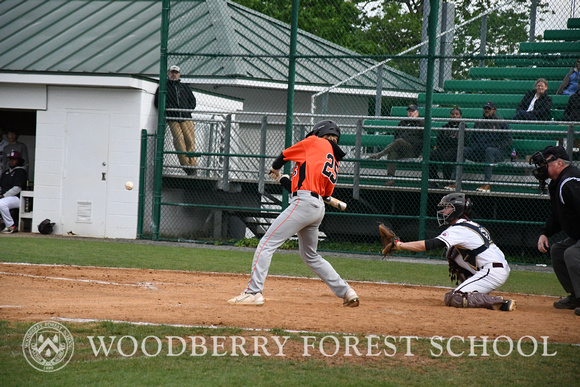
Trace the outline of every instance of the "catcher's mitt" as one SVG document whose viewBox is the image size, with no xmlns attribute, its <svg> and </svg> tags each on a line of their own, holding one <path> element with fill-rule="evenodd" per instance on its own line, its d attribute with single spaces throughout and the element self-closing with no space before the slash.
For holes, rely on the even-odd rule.
<svg viewBox="0 0 580 387">
<path fill-rule="evenodd" d="M 382 252 L 383 256 L 390 255 L 394 249 L 396 251 L 396 243 L 399 239 L 396 235 L 393 230 L 392 230 L 384 224 L 380 222 L 379 228 L 380 235 L 383 248 Z"/>
<path fill-rule="evenodd" d="M 459 255 L 459 251 L 453 246 L 447 250 L 446 256 L 448 261 L 449 267 L 449 274 L 451 281 L 458 285 L 473 275 L 473 274 L 464 268 L 459 265 L 454 259 Z"/>
</svg>

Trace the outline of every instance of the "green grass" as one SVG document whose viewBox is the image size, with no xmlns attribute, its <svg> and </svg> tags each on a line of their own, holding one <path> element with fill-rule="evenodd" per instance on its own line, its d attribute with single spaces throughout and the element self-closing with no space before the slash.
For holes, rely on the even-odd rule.
<svg viewBox="0 0 580 387">
<path fill-rule="evenodd" d="M 492 341 L 487 344 L 487 357 L 478 346 L 469 357 L 470 345 L 456 340 L 449 345 L 451 352 L 447 352 L 447 341 L 438 341 L 442 351 L 428 339 L 411 339 L 411 356 L 407 356 L 407 341 L 397 342 L 394 349 L 379 345 L 369 352 L 380 356 L 367 356 L 366 336 L 358 336 L 360 356 L 352 350 L 353 357 L 346 357 L 343 345 L 334 357 L 324 357 L 318 348 L 309 350 L 310 357 L 302 356 L 304 336 L 277 330 L 276 335 L 290 336 L 283 352 L 285 356 L 253 356 L 252 336 L 265 336 L 264 332 L 244 333 L 248 343 L 244 346 L 248 355 L 232 356 L 231 343 L 227 338 L 244 334 L 238 329 L 185 328 L 166 326 L 138 326 L 106 322 L 90 324 L 65 324 L 75 339 L 75 353 L 69 364 L 57 372 L 45 373 L 34 370 L 23 357 L 21 346 L 23 336 L 32 323 L 14 323 L 0 322 L 0 377 L 4 386 L 60 385 L 65 386 L 90 385 L 162 385 L 245 386 L 249 385 L 326 386 L 392 385 L 451 386 L 479 385 L 496 386 L 540 386 L 551 385 L 560 386 L 575 385 L 579 349 L 576 345 L 548 344 L 546 352 L 556 356 L 542 356 L 543 348 L 534 349 L 532 343 L 522 343 L 521 350 L 528 358 L 517 352 L 515 342 L 511 354 L 508 342 L 498 342 L 494 352 Z M 134 356 L 122 356 L 114 346 L 108 356 L 94 354 L 87 336 L 104 336 L 108 341 L 112 337 L 133 336 L 140 346 L 146 337 L 154 336 L 164 340 L 168 336 L 178 336 L 191 343 L 190 336 L 204 336 L 208 350 L 205 356 L 191 356 L 191 347 L 180 356 L 168 356 L 167 341 L 158 356 L 146 357 L 139 347 Z M 212 356 L 213 350 L 210 343 L 213 336 L 225 336 L 224 356 Z M 158 347 L 154 340 L 145 340 L 148 353 L 155 353 Z M 121 347 L 126 354 L 131 353 L 132 345 Z M 332 353 L 336 346 L 325 346 L 327 353 Z M 314 334 L 318 344 L 325 335 Z M 344 336 L 334 335 L 343 344 Z M 382 345 L 384 336 L 374 342 Z M 272 355 L 279 352 L 268 347 Z M 288 351 L 292 347 L 299 350 Z"/>
<path fill-rule="evenodd" d="M 344 357 L 344 349 L 334 357 L 314 356 L 305 358 L 300 350 L 287 357 L 252 356 L 252 347 L 245 347 L 251 356 L 231 356 L 231 348 L 226 348 L 226 356 L 190 356 L 191 348 L 178 357 L 167 356 L 167 341 L 158 356 L 147 357 L 139 349 L 134 356 L 122 357 L 114 347 L 110 356 L 94 355 L 87 336 L 134 336 L 140 344 L 148 336 L 164 337 L 177 336 L 186 339 L 190 336 L 204 336 L 209 343 L 211 337 L 244 335 L 248 340 L 253 336 L 269 335 L 292 336 L 289 340 L 298 349 L 302 339 L 299 334 L 273 329 L 270 333 L 237 329 L 188 328 L 168 326 L 140 326 L 107 322 L 79 324 L 65 323 L 75 338 L 75 352 L 69 364 L 61 370 L 51 373 L 38 372 L 28 364 L 22 354 L 22 340 L 32 322 L 21 323 L 0 321 L 0 381 L 3 386 L 51 385 L 68 386 L 89 385 L 132 385 L 269 386 L 273 385 L 296 386 L 356 386 L 365 385 L 406 386 L 525 385 L 542 386 L 546 385 L 571 386 L 577 382 L 577 364 L 580 357 L 580 346 L 549 343 L 548 353 L 557 352 L 556 356 L 541 356 L 541 349 L 528 358 L 514 351 L 507 357 L 497 356 L 488 344 L 490 356 L 468 356 L 470 344 L 454 341 L 451 346 L 454 353 L 466 352 L 457 358 L 446 351 L 439 357 L 431 352 L 437 349 L 426 339 L 413 340 L 413 356 L 404 356 L 406 347 L 398 342 L 396 355 L 383 345 L 379 348 L 392 355 Z M 221 272 L 248 273 L 253 255 L 251 250 L 234 248 L 199 248 L 188 245 L 164 245 L 50 237 L 11 236 L 0 239 L 3 262 L 18 262 Z M 446 286 L 451 287 L 446 265 L 438 265 L 333 257 L 326 257 L 347 280 L 359 280 Z M 510 278 L 500 290 L 533 294 L 562 295 L 563 291 L 554 274 L 513 270 Z M 274 256 L 270 274 L 313 277 L 297 254 L 281 253 Z M 497 345 L 500 355 L 510 351 L 507 342 Z M 152 353 L 156 351 L 155 343 L 148 339 L 144 347 Z M 524 354 L 533 353 L 532 343 L 523 343 Z M 363 342 L 361 352 L 365 354 L 367 349 Z M 319 340 L 325 335 L 314 334 Z"/>
<path fill-rule="evenodd" d="M 237 273 L 249 273 L 253 252 L 234 248 L 224 249 L 194 248 L 187 244 L 180 246 L 78 239 L 27 237 L 2 238 L 2 260 L 6 262 L 22 262 L 33 263 L 136 268 Z M 453 286 L 448 277 L 447 265 L 439 265 L 397 262 L 386 260 L 374 260 L 331 257 L 325 257 L 346 280 L 374 281 L 439 286 Z M 564 293 L 554 274 L 549 273 L 522 271 L 512 271 L 509 279 L 499 290 L 509 292 L 558 296 Z M 316 277 L 302 262 L 299 254 L 279 253 L 274 256 L 269 274 L 310 277 Z"/>
</svg>

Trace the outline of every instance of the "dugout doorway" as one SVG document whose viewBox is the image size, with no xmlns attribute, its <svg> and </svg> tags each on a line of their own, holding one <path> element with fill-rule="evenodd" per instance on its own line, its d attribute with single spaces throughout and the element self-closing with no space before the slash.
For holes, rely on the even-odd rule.
<svg viewBox="0 0 580 387">
<path fill-rule="evenodd" d="M 16 130 L 19 135 L 18 141 L 24 143 L 27 147 L 29 156 L 28 175 L 29 185 L 28 189 L 33 190 L 36 153 L 36 136 L 37 114 L 36 110 L 26 110 L 4 109 L 0 109 L 0 125 L 2 126 L 4 133 L 4 137 L 7 141 L 7 132 L 10 130 Z"/>
</svg>

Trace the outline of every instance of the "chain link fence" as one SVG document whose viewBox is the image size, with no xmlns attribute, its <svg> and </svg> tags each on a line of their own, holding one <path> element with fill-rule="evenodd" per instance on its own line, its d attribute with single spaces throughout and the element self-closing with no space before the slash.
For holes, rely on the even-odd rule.
<svg viewBox="0 0 580 387">
<path fill-rule="evenodd" d="M 292 48 L 292 2 L 274 2 L 206 0 L 202 1 L 164 1 L 166 53 L 162 52 L 162 79 L 173 64 L 179 67 L 179 79 L 161 80 L 160 93 L 167 97 L 165 109 L 160 105 L 160 139 L 144 136 L 141 238 L 229 243 L 261 236 L 287 202 L 286 193 L 264 174 L 273 160 L 285 147 L 302 139 L 316 121 L 332 118 L 342 129 L 340 146 L 348 154 L 341 164 L 334 196 L 348 204 L 345 213 L 329 207 L 321 229 L 321 248 L 379 254 L 377 222 L 383 221 L 396 230 L 404 241 L 439 235 L 435 213 L 440 197 L 455 190 L 466 193 L 474 202 L 473 219 L 485 225 L 510 262 L 549 263 L 549 258 L 536 250 L 537 237 L 549 212 L 549 199 L 531 173 L 530 156 L 550 145 L 563 145 L 579 166 L 580 120 L 569 106 L 571 87 L 564 82 L 580 57 L 580 16 L 573 0 L 555 3 L 544 1 L 454 1 L 443 3 L 424 1 L 409 3 L 390 1 L 364 2 L 333 0 L 299 1 L 294 55 Z M 194 110 L 170 99 L 175 81 L 188 86 L 197 100 Z M 430 7 L 438 11 L 437 29 L 427 29 Z M 399 138 L 406 138 L 411 146 L 400 146 Z M 286 114 L 289 107 L 294 110 L 290 120 Z M 429 37 L 437 43 L 429 50 Z"/>
</svg>

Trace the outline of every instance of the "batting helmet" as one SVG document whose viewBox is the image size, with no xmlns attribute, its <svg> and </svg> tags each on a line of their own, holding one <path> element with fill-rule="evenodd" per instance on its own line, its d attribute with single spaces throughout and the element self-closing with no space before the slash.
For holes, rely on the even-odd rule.
<svg viewBox="0 0 580 387">
<path fill-rule="evenodd" d="M 437 218 L 439 226 L 447 225 L 463 216 L 468 215 L 471 211 L 472 207 L 472 203 L 470 199 L 465 197 L 465 194 L 461 193 L 450 193 L 442 198 L 438 205 Z M 445 213 L 445 209 L 450 206 L 454 209 L 449 213 Z"/>
<path fill-rule="evenodd" d="M 53 230 L 55 223 L 51 222 L 50 219 L 45 219 L 38 225 L 38 229 L 41 234 L 50 234 L 54 231 Z"/>
<path fill-rule="evenodd" d="M 333 121 L 329 120 L 325 120 L 319 122 L 315 124 L 312 130 L 306 137 L 313 135 L 315 135 L 318 137 L 322 137 L 325 135 L 334 135 L 338 137 L 338 143 L 340 140 L 340 129 L 337 124 Z"/>
</svg>

